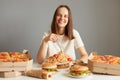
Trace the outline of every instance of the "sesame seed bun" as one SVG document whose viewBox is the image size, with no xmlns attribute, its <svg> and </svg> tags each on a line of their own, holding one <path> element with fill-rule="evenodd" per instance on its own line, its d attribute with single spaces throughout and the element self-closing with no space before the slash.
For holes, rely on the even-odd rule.
<svg viewBox="0 0 120 80">
<path fill-rule="evenodd" d="M 50 69 L 57 68 L 57 65 L 54 63 L 44 63 L 43 65 L 42 63 L 42 68 L 46 69 Z"/>
<path fill-rule="evenodd" d="M 72 71 L 87 71 L 88 69 L 88 67 L 86 66 L 76 65 L 72 65 L 70 69 Z"/>
<path fill-rule="evenodd" d="M 90 73 L 90 72 L 87 66 L 77 65 L 72 65 L 70 68 L 70 73 L 69 71 L 70 75 L 75 76 L 83 76 L 91 74 Z"/>
</svg>

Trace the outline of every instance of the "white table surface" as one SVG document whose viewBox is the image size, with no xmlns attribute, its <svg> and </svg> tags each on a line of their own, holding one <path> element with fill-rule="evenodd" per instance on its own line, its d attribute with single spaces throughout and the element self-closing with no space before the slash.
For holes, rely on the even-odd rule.
<svg viewBox="0 0 120 80">
<path fill-rule="evenodd" d="M 120 80 L 120 76 L 104 75 L 100 74 L 93 74 L 93 73 L 89 76 L 82 78 L 73 78 L 68 76 L 66 72 L 68 69 L 61 69 L 59 70 L 58 71 L 58 72 L 52 75 L 53 76 L 49 79 L 47 80 Z M 27 76 L 16 76 L 18 77 L 8 78 L 0 78 L 0 80 L 44 80 L 46 79 L 41 79 Z M 33 69 L 40 69 L 40 65 L 39 64 L 35 64 L 34 62 Z"/>
</svg>

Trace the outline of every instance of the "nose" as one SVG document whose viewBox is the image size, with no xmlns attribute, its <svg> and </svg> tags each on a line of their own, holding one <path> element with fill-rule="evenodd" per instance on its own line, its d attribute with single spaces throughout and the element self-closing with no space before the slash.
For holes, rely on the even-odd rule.
<svg viewBox="0 0 120 80">
<path fill-rule="evenodd" d="M 65 16 L 61 15 L 61 19 L 64 19 L 64 17 Z"/>
</svg>

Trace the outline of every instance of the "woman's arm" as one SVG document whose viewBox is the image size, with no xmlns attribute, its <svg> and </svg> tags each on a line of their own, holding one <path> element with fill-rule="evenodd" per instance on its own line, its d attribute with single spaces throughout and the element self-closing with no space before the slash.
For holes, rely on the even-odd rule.
<svg viewBox="0 0 120 80">
<path fill-rule="evenodd" d="M 82 47 L 77 48 L 77 50 L 81 57 L 80 60 L 81 60 L 85 63 L 89 62 L 88 61 L 88 54 L 84 46 Z"/>
<path fill-rule="evenodd" d="M 38 63 L 40 63 L 41 64 L 44 60 L 47 54 L 47 49 L 46 45 L 47 47 L 47 42 L 44 40 L 47 38 L 44 38 L 42 42 L 38 51 L 37 58 Z"/>
<path fill-rule="evenodd" d="M 44 60 L 46 57 L 48 49 L 47 46 L 48 41 L 51 41 L 56 42 L 58 39 L 58 35 L 51 33 L 51 34 L 47 36 L 43 39 L 39 49 L 38 51 L 37 58 L 38 63 L 40 63 L 41 64 Z"/>
</svg>

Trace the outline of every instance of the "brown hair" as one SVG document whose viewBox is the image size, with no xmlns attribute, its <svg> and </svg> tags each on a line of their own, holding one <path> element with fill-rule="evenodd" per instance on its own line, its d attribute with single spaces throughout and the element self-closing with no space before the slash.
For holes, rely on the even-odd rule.
<svg viewBox="0 0 120 80">
<path fill-rule="evenodd" d="M 73 29 L 72 16 L 70 8 L 66 5 L 60 5 L 60 7 L 59 5 L 55 11 L 52 22 L 51 27 L 51 32 L 57 34 L 58 34 L 58 28 L 56 22 L 56 16 L 59 8 L 65 7 L 68 11 L 68 16 L 69 14 L 68 19 L 68 23 L 65 28 L 65 36 L 66 36 L 71 40 L 74 38 L 73 33 Z"/>
</svg>

